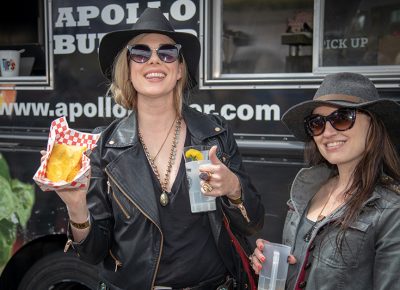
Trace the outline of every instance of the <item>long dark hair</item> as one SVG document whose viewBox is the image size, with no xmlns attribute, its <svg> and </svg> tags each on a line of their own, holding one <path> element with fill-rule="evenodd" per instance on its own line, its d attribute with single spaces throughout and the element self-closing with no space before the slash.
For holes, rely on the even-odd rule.
<svg viewBox="0 0 400 290">
<path fill-rule="evenodd" d="M 363 156 L 353 172 L 353 180 L 344 194 L 346 202 L 344 214 L 336 223 L 341 226 L 337 241 L 341 244 L 342 243 L 345 232 L 356 219 L 360 213 L 363 204 L 371 197 L 376 185 L 381 185 L 389 188 L 400 182 L 400 158 L 382 120 L 370 112 L 362 111 L 370 116 L 371 120 L 366 139 L 366 147 Z M 311 166 L 321 164 L 325 164 L 333 170 L 333 175 L 338 174 L 336 165 L 331 164 L 322 156 L 313 140 L 306 143 L 304 156 L 307 163 Z"/>
</svg>

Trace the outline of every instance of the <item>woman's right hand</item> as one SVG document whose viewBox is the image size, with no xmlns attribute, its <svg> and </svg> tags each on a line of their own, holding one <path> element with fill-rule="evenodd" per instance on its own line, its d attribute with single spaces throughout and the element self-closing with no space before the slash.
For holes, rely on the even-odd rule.
<svg viewBox="0 0 400 290">
<path fill-rule="evenodd" d="M 86 201 L 86 196 L 88 189 L 88 183 L 85 187 L 76 189 L 60 189 L 55 191 L 65 204 L 66 204 L 70 218 L 76 222 L 85 221 L 88 215 L 88 209 Z M 44 150 L 39 151 L 42 154 L 41 161 L 42 163 L 44 159 L 47 153 L 48 152 Z"/>
<path fill-rule="evenodd" d="M 250 265 L 251 263 L 253 269 L 257 275 L 261 272 L 262 266 L 262 265 L 266 260 L 265 256 L 263 254 L 264 243 L 269 241 L 267 241 L 262 239 L 257 239 L 256 242 L 256 248 L 255 248 L 253 253 L 250 257 Z M 288 263 L 290 264 L 294 264 L 298 261 L 296 259 L 293 255 L 289 255 L 288 259 Z"/>
</svg>

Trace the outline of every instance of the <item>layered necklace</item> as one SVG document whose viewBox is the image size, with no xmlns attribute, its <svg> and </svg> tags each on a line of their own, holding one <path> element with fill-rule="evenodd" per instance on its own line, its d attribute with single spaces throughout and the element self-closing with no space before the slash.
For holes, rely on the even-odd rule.
<svg viewBox="0 0 400 290">
<path fill-rule="evenodd" d="M 166 140 L 165 139 L 159 151 L 155 157 L 151 158 L 150 154 L 147 147 L 144 142 L 143 137 L 139 129 L 138 131 L 138 136 L 150 165 L 160 184 L 162 191 L 159 202 L 162 206 L 166 206 L 169 202 L 169 198 L 167 192 L 167 187 L 171 171 L 176 158 L 177 146 L 179 139 L 179 135 L 180 133 L 182 118 L 176 119 L 175 131 L 171 149 L 168 162 L 167 169 L 163 181 L 162 181 L 157 167 L 155 163 L 155 160 Z M 169 132 L 167 136 L 168 138 Z"/>
</svg>

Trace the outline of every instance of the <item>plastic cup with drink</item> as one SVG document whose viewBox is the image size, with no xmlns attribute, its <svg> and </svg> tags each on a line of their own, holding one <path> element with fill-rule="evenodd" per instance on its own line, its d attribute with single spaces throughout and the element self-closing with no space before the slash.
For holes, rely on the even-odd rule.
<svg viewBox="0 0 400 290">
<path fill-rule="evenodd" d="M 259 275 L 258 290 L 285 290 L 285 285 L 287 276 L 288 268 L 288 258 L 290 254 L 291 247 L 285 245 L 267 242 L 264 242 L 263 255 L 265 256 L 266 260 L 263 266 Z"/>
<path fill-rule="evenodd" d="M 189 194 L 191 209 L 192 213 L 200 212 L 216 210 L 216 206 L 215 197 L 211 196 L 205 196 L 201 191 L 200 180 L 199 173 L 200 175 L 199 166 L 206 164 L 211 164 L 211 161 L 209 159 L 209 149 L 212 147 L 208 146 L 199 145 L 197 146 L 189 146 L 184 148 L 184 156 L 186 171 L 189 187 Z"/>
</svg>

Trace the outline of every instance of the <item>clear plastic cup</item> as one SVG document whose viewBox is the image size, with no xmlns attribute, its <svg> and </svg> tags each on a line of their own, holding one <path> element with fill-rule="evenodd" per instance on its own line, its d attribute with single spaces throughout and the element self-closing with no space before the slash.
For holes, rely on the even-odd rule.
<svg viewBox="0 0 400 290">
<path fill-rule="evenodd" d="M 288 262 L 287 260 L 291 250 L 291 247 L 285 245 L 267 242 L 264 242 L 263 255 L 265 256 L 266 260 L 262 267 L 261 271 L 259 275 L 258 290 L 285 290 L 285 285 L 287 276 L 288 268 Z"/>
<path fill-rule="evenodd" d="M 212 147 L 199 145 L 200 146 L 189 146 L 184 148 L 184 156 L 186 171 L 189 187 L 189 195 L 191 208 L 191 212 L 195 213 L 200 212 L 216 210 L 216 206 L 215 197 L 209 196 L 205 196 L 201 191 L 199 173 L 200 175 L 199 166 L 205 164 L 210 164 L 209 155 L 209 149 Z"/>
</svg>

